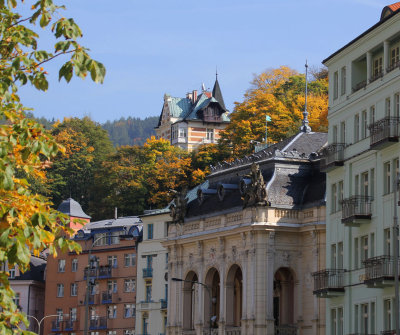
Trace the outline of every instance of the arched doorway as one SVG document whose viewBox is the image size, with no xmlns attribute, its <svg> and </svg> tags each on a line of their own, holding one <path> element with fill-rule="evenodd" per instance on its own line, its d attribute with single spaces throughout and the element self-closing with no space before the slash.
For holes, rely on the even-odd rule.
<svg viewBox="0 0 400 335">
<path fill-rule="evenodd" d="M 227 326 L 239 327 L 241 326 L 242 310 L 243 288 L 242 285 L 242 272 L 240 267 L 235 264 L 229 269 L 227 277 L 226 286 L 226 316 Z"/>
<path fill-rule="evenodd" d="M 195 330 L 195 317 L 197 309 L 198 284 L 194 283 L 197 282 L 198 278 L 196 272 L 190 271 L 187 275 L 183 287 L 183 304 L 184 302 L 183 311 L 183 328 L 186 330 Z"/>
<path fill-rule="evenodd" d="M 206 327 L 210 327 L 210 319 L 212 328 L 218 328 L 218 322 L 220 318 L 219 314 L 220 308 L 220 277 L 218 272 L 215 268 L 211 268 L 207 273 L 205 283 L 209 289 L 204 291 L 204 311 L 205 321 Z M 211 302 L 210 299 L 210 294 L 211 296 Z"/>
<path fill-rule="evenodd" d="M 274 304 L 273 308 L 275 323 L 276 326 L 287 325 L 293 325 L 294 323 L 294 275 L 292 270 L 285 267 L 283 267 L 278 269 L 275 273 L 274 278 Z"/>
</svg>

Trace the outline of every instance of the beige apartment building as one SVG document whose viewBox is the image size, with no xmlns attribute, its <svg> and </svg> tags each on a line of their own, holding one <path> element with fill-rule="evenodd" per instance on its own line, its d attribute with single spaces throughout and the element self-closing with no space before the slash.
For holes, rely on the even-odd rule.
<svg viewBox="0 0 400 335">
<path fill-rule="evenodd" d="M 75 234 L 74 240 L 81 245 L 82 251 L 78 256 L 75 252 L 59 253 L 56 258 L 49 255 L 46 272 L 45 311 L 45 315 L 58 315 L 44 320 L 44 334 L 83 335 L 86 329 L 90 335 L 135 335 L 136 295 L 136 256 L 137 244 L 141 237 L 141 222 L 137 217 L 124 217 L 95 222 L 87 223 Z M 70 215 L 76 217 L 75 212 Z"/>
<path fill-rule="evenodd" d="M 327 334 L 333 335 L 352 334 L 395 334 L 396 323 L 400 318 L 395 301 L 395 247 L 398 242 L 397 230 L 394 226 L 394 212 L 398 213 L 398 209 L 395 189 L 399 171 L 400 147 L 400 62 L 399 58 L 400 38 L 400 1 L 384 7 L 381 12 L 377 12 L 377 22 L 323 61 L 329 71 L 329 123 L 328 142 L 322 167 L 327 174 L 327 269 L 315 274 L 315 294 L 327 302 Z"/>
<path fill-rule="evenodd" d="M 212 92 L 205 90 L 204 83 L 201 94 L 195 89 L 184 98 L 173 97 L 167 94 L 164 95 L 164 101 L 158 125 L 155 129 L 157 138 L 163 138 L 169 140 L 172 145 L 176 146 L 188 151 L 191 151 L 203 144 L 217 143 L 220 136 L 220 131 L 223 130 L 230 121 L 217 78 L 216 79 Z"/>
</svg>

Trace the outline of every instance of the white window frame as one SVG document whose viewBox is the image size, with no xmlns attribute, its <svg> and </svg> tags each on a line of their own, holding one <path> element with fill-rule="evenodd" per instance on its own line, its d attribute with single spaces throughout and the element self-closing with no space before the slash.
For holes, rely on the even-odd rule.
<svg viewBox="0 0 400 335">
<path fill-rule="evenodd" d="M 78 291 L 77 283 L 71 283 L 70 288 L 70 295 L 73 296 L 77 296 L 77 289 Z"/>
<path fill-rule="evenodd" d="M 64 285 L 63 283 L 59 283 L 58 285 L 57 283 L 57 297 L 64 297 Z"/>
<path fill-rule="evenodd" d="M 78 260 L 79 259 L 76 258 L 72 259 L 71 264 L 71 272 L 77 272 L 78 270 Z"/>
<path fill-rule="evenodd" d="M 65 271 L 66 264 L 66 260 L 64 259 L 59 259 L 58 262 L 58 272 L 60 273 L 64 273 Z"/>
</svg>

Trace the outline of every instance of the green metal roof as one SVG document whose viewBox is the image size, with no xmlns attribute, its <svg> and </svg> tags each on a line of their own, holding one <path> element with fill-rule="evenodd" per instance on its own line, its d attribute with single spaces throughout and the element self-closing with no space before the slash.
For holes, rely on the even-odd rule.
<svg viewBox="0 0 400 335">
<path fill-rule="evenodd" d="M 186 115 L 190 112 L 192 108 L 192 104 L 190 100 L 191 99 L 184 98 L 170 97 L 170 101 L 168 101 L 168 105 L 170 114 L 173 117 L 180 118 L 184 118 L 184 115 Z"/>
</svg>

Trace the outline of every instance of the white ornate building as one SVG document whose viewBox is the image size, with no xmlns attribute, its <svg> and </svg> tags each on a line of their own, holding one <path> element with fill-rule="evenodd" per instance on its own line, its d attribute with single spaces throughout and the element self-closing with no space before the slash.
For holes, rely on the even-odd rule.
<svg viewBox="0 0 400 335">
<path fill-rule="evenodd" d="M 186 198 L 177 196 L 171 208 L 173 219 L 169 225 L 168 236 L 163 245 L 167 248 L 169 256 L 168 283 L 168 307 L 167 334 L 228 334 L 232 335 L 245 334 L 325 334 L 325 308 L 324 301 L 313 296 L 313 286 L 312 273 L 325 267 L 325 175 L 319 171 L 318 152 L 326 143 L 326 134 L 309 132 L 305 131 L 262 151 L 229 164 L 225 163 L 214 168 L 204 184 L 189 192 Z"/>
</svg>

